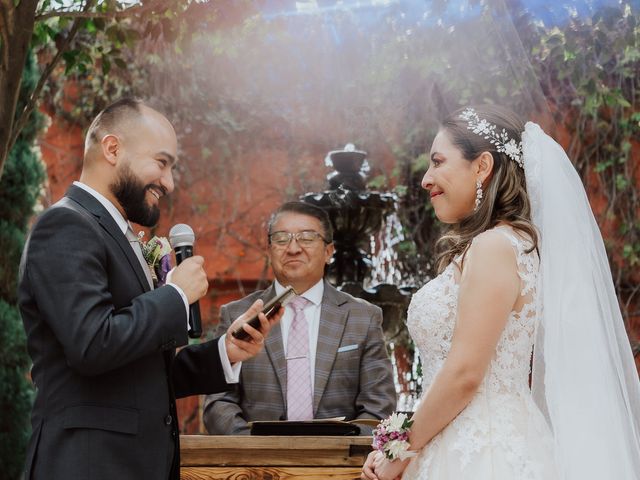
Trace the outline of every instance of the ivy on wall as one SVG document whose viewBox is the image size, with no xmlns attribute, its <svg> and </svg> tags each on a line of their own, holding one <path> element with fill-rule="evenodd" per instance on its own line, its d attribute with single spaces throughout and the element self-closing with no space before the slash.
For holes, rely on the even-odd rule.
<svg viewBox="0 0 640 480">
<path fill-rule="evenodd" d="M 556 122 L 572 134 L 568 154 L 574 160 L 588 191 L 605 199 L 605 206 L 598 214 L 599 225 L 607 227 L 606 245 L 610 258 L 614 281 L 624 315 L 630 329 L 638 332 L 640 325 L 640 207 L 640 155 L 638 150 L 640 130 L 640 14 L 627 3 L 615 8 L 603 8 L 584 22 L 571 21 L 564 29 L 555 28 L 547 31 L 540 31 L 539 42 L 531 47 L 533 62 L 554 112 Z M 640 342 L 635 345 L 636 353 L 640 352 Z"/>
</svg>

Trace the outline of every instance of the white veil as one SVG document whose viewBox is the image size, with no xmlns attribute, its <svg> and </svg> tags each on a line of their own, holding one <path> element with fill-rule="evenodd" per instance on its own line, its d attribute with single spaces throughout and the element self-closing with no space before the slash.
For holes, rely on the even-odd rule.
<svg viewBox="0 0 640 480">
<path fill-rule="evenodd" d="M 547 417 L 555 438 L 555 449 L 563 480 L 640 480 L 640 384 L 616 296 L 604 244 L 581 181 L 563 149 L 536 124 L 528 122 L 523 133 L 523 147 L 527 187 L 532 204 L 533 221 L 540 233 L 539 313 L 540 317 L 534 350 L 532 389 L 535 401 Z"/>
</svg>

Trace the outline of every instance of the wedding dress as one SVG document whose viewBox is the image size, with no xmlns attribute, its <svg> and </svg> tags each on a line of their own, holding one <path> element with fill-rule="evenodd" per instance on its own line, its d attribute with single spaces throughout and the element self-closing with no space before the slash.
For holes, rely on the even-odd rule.
<svg viewBox="0 0 640 480">
<path fill-rule="evenodd" d="M 520 311 L 511 312 L 483 381 L 475 395 L 465 409 L 415 456 L 403 474 L 403 480 L 555 480 L 559 478 L 553 452 L 553 438 L 545 417 L 534 402 L 529 385 L 529 376 L 534 338 L 538 319 L 536 314 L 538 259 L 536 252 L 526 253 L 531 244 L 508 226 L 501 226 L 494 228 L 509 239 L 515 251 L 524 305 Z M 445 361 L 449 352 L 456 320 L 458 297 L 457 268 L 452 262 L 442 273 L 422 287 L 414 296 L 409 307 L 407 325 L 420 354 L 423 371 L 423 388 L 426 393 Z"/>
</svg>

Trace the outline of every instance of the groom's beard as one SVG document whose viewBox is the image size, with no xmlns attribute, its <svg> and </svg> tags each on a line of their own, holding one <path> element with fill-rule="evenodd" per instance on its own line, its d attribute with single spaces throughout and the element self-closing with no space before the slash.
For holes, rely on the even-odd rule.
<svg viewBox="0 0 640 480">
<path fill-rule="evenodd" d="M 160 211 L 157 205 L 149 205 L 146 200 L 147 190 L 160 188 L 152 184 L 145 185 L 135 175 L 128 165 L 122 168 L 117 180 L 110 187 L 111 191 L 118 201 L 124 210 L 128 220 L 142 226 L 149 227 L 155 226 L 159 219 Z"/>
</svg>

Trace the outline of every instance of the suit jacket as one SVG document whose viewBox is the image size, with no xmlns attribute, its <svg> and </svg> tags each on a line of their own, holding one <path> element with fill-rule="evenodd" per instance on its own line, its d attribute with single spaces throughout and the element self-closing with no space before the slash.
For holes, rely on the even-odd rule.
<svg viewBox="0 0 640 480">
<path fill-rule="evenodd" d="M 33 361 L 32 378 L 37 389 L 32 414 L 32 434 L 27 452 L 26 479 L 80 479 L 103 480 L 178 479 L 179 452 L 175 397 L 222 391 L 227 388 L 218 352 L 217 340 L 184 348 L 175 357 L 175 347 L 187 344 L 186 314 L 183 302 L 175 288 L 166 286 L 150 291 L 143 269 L 128 241 L 112 217 L 95 198 L 80 188 L 72 186 L 63 199 L 41 215 L 31 232 L 24 250 L 21 264 L 18 296 L 30 354 Z"/>
<path fill-rule="evenodd" d="M 391 365 L 383 338 L 381 309 L 365 301 L 339 291 L 325 281 L 322 303 L 316 356 L 313 407 L 314 418 L 327 418 L 344 416 L 348 419 L 363 418 L 385 418 L 395 409 L 396 397 Z M 249 434 L 247 422 L 257 420 L 283 420 L 287 418 L 286 411 L 286 362 L 279 322 L 272 329 L 265 342 L 265 348 L 255 357 L 243 363 L 239 384 L 231 391 L 222 395 L 210 395 L 204 400 L 204 422 L 210 434 Z M 219 331 L 226 331 L 230 323 L 249 307 L 256 299 L 261 298 L 265 303 L 275 295 L 274 285 L 265 290 L 256 292 L 238 301 L 222 306 Z"/>
</svg>

